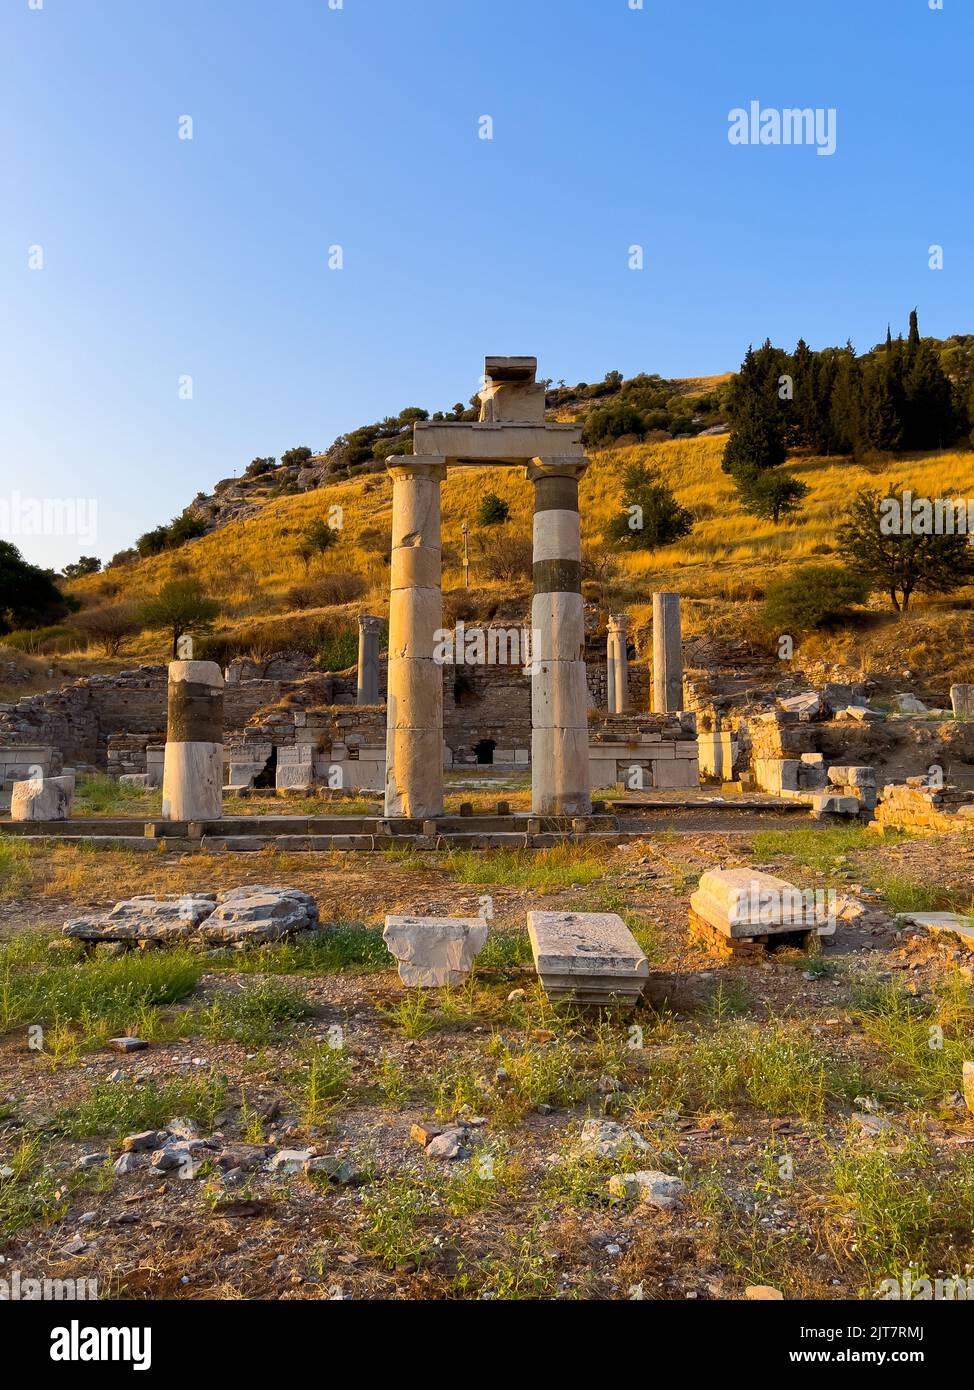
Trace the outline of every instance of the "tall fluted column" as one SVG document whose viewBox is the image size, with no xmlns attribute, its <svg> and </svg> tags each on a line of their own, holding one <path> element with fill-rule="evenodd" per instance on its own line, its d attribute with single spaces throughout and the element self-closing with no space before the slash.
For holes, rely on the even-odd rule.
<svg viewBox="0 0 974 1390">
<path fill-rule="evenodd" d="M 162 792 L 162 813 L 164 819 L 183 821 L 219 820 L 222 815 L 223 763 L 223 708 L 224 678 L 217 663 L 198 660 L 178 660 L 170 663 L 168 670 L 168 720 Z"/>
<path fill-rule="evenodd" d="M 379 703 L 379 634 L 381 621 L 378 617 L 367 615 L 359 615 L 359 639 L 356 704 L 361 705 L 374 705 Z"/>
<path fill-rule="evenodd" d="M 443 670 L 434 659 L 437 632 L 442 628 L 440 486 L 446 472 L 445 462 L 435 456 L 400 457 L 388 467 L 393 480 L 391 581 L 388 676 L 385 814 L 392 817 L 430 818 L 443 815 Z"/>
<path fill-rule="evenodd" d="M 581 589 L 581 561 L 578 482 L 587 465 L 587 459 L 534 459 L 526 471 L 535 488 L 533 547 L 532 659 L 532 808 L 536 815 L 586 816 L 591 810 L 587 707 L 588 703 L 584 658 L 584 616 Z"/>
<path fill-rule="evenodd" d="M 653 707 L 655 712 L 663 713 L 683 710 L 683 673 L 680 598 L 679 593 L 659 592 L 653 595 Z"/>
<path fill-rule="evenodd" d="M 608 622 L 607 649 L 607 706 L 610 713 L 623 713 L 628 707 L 628 671 L 627 638 L 628 614 L 609 615 Z"/>
</svg>

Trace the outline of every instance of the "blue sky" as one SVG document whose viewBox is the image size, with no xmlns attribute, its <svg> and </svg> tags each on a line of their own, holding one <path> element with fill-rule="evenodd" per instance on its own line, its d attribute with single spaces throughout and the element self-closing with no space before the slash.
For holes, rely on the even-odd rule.
<svg viewBox="0 0 974 1390">
<path fill-rule="evenodd" d="M 252 459 L 304 443 L 322 449 L 340 432 L 413 404 L 444 408 L 476 391 L 484 353 L 537 353 L 542 376 L 597 380 L 609 369 L 692 376 L 735 368 L 750 340 L 871 345 L 918 304 L 925 333 L 973 330 L 969 91 L 974 19 L 972 0 L 825 0 L 801 4 L 767 0 L 643 0 L 466 0 L 278 0 L 42 0 L 0 1 L 0 129 L 4 194 L 0 236 L 0 496 L 16 542 L 33 562 L 60 566 L 84 551 L 105 559 Z M 730 145 L 728 113 L 755 100 L 765 107 L 835 108 L 837 149 L 829 158 L 808 147 Z M 95 500 L 97 536 L 26 534 L 17 498 Z M 944 270 L 928 269 L 929 245 L 944 246 Z M 629 269 L 629 246 L 644 247 L 644 270 Z M 192 116 L 193 140 L 179 140 L 179 118 Z M 493 140 L 479 139 L 481 116 L 493 117 Z M 332 245 L 342 246 L 344 268 L 328 269 Z M 42 247 L 43 269 L 29 269 L 29 247 Z M 183 376 L 192 376 L 192 400 L 178 395 Z"/>
</svg>

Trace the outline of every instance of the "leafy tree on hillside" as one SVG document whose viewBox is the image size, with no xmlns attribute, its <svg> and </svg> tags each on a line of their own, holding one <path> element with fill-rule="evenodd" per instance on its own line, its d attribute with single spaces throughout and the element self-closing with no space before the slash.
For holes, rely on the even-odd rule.
<svg viewBox="0 0 974 1390">
<path fill-rule="evenodd" d="M 641 436 L 645 433 L 646 423 L 643 415 L 636 407 L 623 400 L 618 400 L 603 406 L 593 409 L 586 418 L 582 434 L 584 443 L 590 447 L 610 442 L 625 435 L 634 435 Z"/>
<path fill-rule="evenodd" d="M 106 656 L 117 656 L 126 639 L 142 629 L 136 604 L 124 603 L 108 604 L 86 610 L 76 621 L 78 627 L 90 641 L 100 646 Z"/>
<path fill-rule="evenodd" d="M 624 472 L 620 514 L 612 519 L 605 533 L 605 539 L 627 544 L 638 549 L 654 550 L 677 541 L 690 533 L 694 524 L 693 514 L 678 503 L 671 490 L 645 465 L 633 464 Z"/>
<path fill-rule="evenodd" d="M 281 456 L 281 468 L 301 467 L 313 457 L 312 450 L 306 446 L 299 446 L 284 452 Z"/>
<path fill-rule="evenodd" d="M 478 523 L 482 526 L 489 526 L 505 523 L 510 517 L 510 507 L 508 502 L 493 492 L 489 492 L 481 500 L 477 517 Z"/>
<path fill-rule="evenodd" d="M 192 576 L 168 581 L 158 593 L 138 610 L 139 621 L 150 629 L 167 629 L 171 638 L 171 653 L 175 659 L 179 637 L 187 633 L 199 635 L 210 631 L 220 611 L 220 605 L 205 594 L 198 579 Z"/>
<path fill-rule="evenodd" d="M 331 527 L 320 518 L 316 518 L 304 532 L 302 538 L 302 546 L 313 556 L 319 556 L 335 546 L 339 539 L 339 532 Z"/>
<path fill-rule="evenodd" d="M 61 593 L 51 573 L 27 562 L 13 544 L 0 539 L 0 634 L 23 628 L 47 626 L 58 622 L 79 605 Z"/>
<path fill-rule="evenodd" d="M 244 472 L 244 477 L 250 479 L 261 477 L 273 471 L 276 465 L 276 459 L 273 457 L 255 457 L 247 467 Z"/>
<path fill-rule="evenodd" d="M 971 582 L 974 577 L 974 549 L 967 534 L 923 534 L 916 518 L 904 517 L 903 491 L 891 488 L 885 497 L 865 487 L 859 491 L 838 532 L 838 538 L 850 569 L 868 581 L 871 591 L 887 593 L 894 610 L 906 612 L 915 592 L 949 593 Z"/>
<path fill-rule="evenodd" d="M 101 570 L 101 561 L 96 557 L 82 555 L 77 562 L 70 563 L 65 565 L 62 572 L 66 579 L 73 580 L 92 574 L 97 573 Z"/>
<path fill-rule="evenodd" d="M 783 517 L 797 512 L 809 490 L 808 486 L 792 474 L 781 470 L 767 470 L 744 473 L 740 472 L 734 476 L 739 500 L 744 511 L 759 518 L 770 520 L 777 526 Z"/>
</svg>

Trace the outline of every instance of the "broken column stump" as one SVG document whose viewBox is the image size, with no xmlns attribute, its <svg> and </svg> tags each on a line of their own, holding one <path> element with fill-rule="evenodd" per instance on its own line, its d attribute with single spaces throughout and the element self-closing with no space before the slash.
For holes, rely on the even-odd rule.
<svg viewBox="0 0 974 1390">
<path fill-rule="evenodd" d="M 620 916 L 610 913 L 585 913 L 533 911 L 526 917 L 536 970 L 548 999 L 569 998 L 582 1005 L 624 1009 L 635 1005 L 646 983 L 649 973 L 648 960 Z"/>
<path fill-rule="evenodd" d="M 398 963 L 399 975 L 403 984 L 414 987 L 433 988 L 460 984 L 469 972 L 475 959 L 486 943 L 489 925 L 483 918 L 459 918 L 386 915 L 383 937 L 385 944 Z"/>
</svg>

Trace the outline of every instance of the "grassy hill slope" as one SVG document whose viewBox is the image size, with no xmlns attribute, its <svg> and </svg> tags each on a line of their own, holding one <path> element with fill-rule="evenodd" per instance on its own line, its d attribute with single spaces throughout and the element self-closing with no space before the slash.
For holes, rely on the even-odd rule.
<svg viewBox="0 0 974 1390">
<path fill-rule="evenodd" d="M 724 438 L 702 437 L 596 451 L 581 487 L 582 542 L 594 563 L 612 551 L 601 540 L 607 523 L 619 505 L 623 470 L 636 461 L 655 469 L 697 518 L 693 533 L 683 541 L 654 553 L 615 551 L 605 574 L 587 582 L 587 594 L 607 610 L 627 606 L 637 625 L 647 622 L 653 589 L 677 589 L 686 597 L 687 630 L 739 637 L 751 629 L 766 585 L 799 564 L 835 558 L 835 525 L 853 493 L 864 484 L 884 490 L 888 483 L 909 484 L 919 496 L 960 496 L 970 490 L 971 453 L 959 452 L 907 455 L 870 467 L 844 459 L 794 458 L 789 466 L 811 489 L 801 513 L 777 526 L 748 516 L 738 507 L 731 480 L 720 469 Z M 388 552 L 392 485 L 387 476 L 374 473 L 327 485 L 308 493 L 264 501 L 257 514 L 167 552 L 88 577 L 73 586 L 84 602 L 142 598 L 172 577 L 193 571 L 223 607 L 219 628 L 229 636 L 265 631 L 268 641 L 315 616 L 349 623 L 359 611 L 388 613 Z M 529 578 L 495 578 L 480 552 L 500 535 L 530 537 L 532 489 L 518 469 L 453 469 L 443 488 L 444 592 L 462 589 L 462 522 L 471 525 L 472 591 L 462 610 L 470 617 L 515 610 L 530 592 Z M 963 649 L 970 646 L 970 617 L 963 594 L 951 601 L 919 603 L 909 619 L 877 618 L 835 639 L 816 639 L 814 647 L 828 654 L 858 645 L 898 662 L 944 663 L 953 679 L 974 679 L 974 666 Z M 341 539 L 325 556 L 307 568 L 296 551 L 303 531 L 336 504 L 344 511 Z M 296 607 L 290 591 L 342 572 L 361 576 L 361 591 L 351 602 L 308 608 L 306 594 Z M 481 497 L 491 489 L 510 503 L 511 519 L 504 527 L 478 528 L 476 518 Z M 160 634 L 145 633 L 126 649 L 134 655 L 162 657 L 166 648 Z"/>
</svg>

